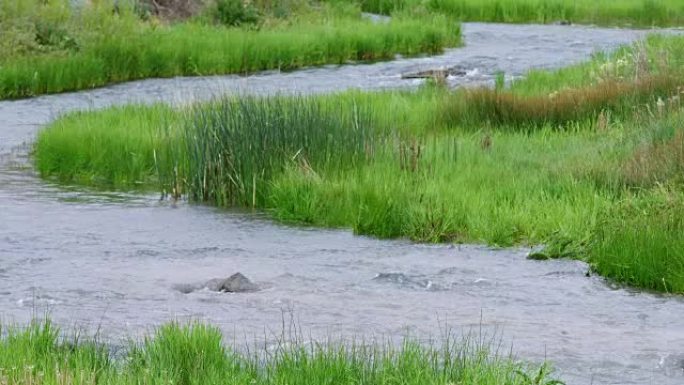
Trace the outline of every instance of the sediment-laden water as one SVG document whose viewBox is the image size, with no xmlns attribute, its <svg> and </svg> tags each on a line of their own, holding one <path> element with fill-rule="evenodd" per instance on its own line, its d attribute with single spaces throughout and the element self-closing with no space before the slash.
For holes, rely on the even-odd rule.
<svg viewBox="0 0 684 385">
<path fill-rule="evenodd" d="M 521 26 L 473 23 L 464 25 L 466 47 L 450 50 L 441 56 L 363 65 L 333 66 L 286 73 L 265 73 L 248 77 L 182 78 L 134 82 L 91 91 L 41 97 L 28 100 L 0 102 L 0 316 L 3 321 L 22 323 L 47 311 L 59 325 L 97 330 L 113 341 L 151 331 L 154 326 L 172 319 L 199 319 L 220 325 L 228 337 L 241 341 L 278 335 L 292 316 L 299 327 L 315 338 L 327 336 L 394 336 L 408 333 L 420 337 L 438 337 L 445 327 L 502 334 L 504 343 L 526 359 L 553 361 L 569 384 L 684 384 L 684 301 L 680 298 L 641 293 L 613 287 L 597 277 L 586 277 L 587 266 L 577 261 L 528 261 L 524 249 L 494 250 L 481 246 L 417 245 L 404 241 L 381 241 L 336 231 L 279 226 L 256 215 L 223 211 L 207 207 L 158 201 L 155 197 L 98 193 L 59 187 L 38 179 L 28 161 L 30 143 L 41 126 L 61 112 L 138 101 L 165 101 L 180 102 L 224 92 L 262 93 L 289 92 L 313 93 L 352 88 L 373 89 L 416 86 L 421 81 L 400 79 L 402 73 L 444 66 L 461 66 L 467 74 L 449 79 L 454 85 L 490 81 L 499 69 L 514 77 L 531 68 L 564 66 L 583 59 L 596 50 L 608 49 L 644 36 L 643 31 L 560 26 Z M 177 287 L 200 284 L 208 279 L 227 276 L 240 271 L 263 288 L 256 293 L 224 294 L 203 290 L 183 294 Z"/>
</svg>

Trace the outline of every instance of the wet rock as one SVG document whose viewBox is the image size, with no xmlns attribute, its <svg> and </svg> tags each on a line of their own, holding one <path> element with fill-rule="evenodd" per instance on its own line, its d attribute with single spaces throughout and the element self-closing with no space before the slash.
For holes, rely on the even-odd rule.
<svg viewBox="0 0 684 385">
<path fill-rule="evenodd" d="M 679 375 L 684 375 L 684 354 L 669 354 L 663 357 L 662 357 L 658 365 L 662 369 L 670 376 Z"/>
<path fill-rule="evenodd" d="M 429 78 L 436 79 L 445 79 L 449 76 L 458 76 L 456 77 L 466 76 L 467 70 L 459 66 L 455 66 L 455 67 L 432 69 L 403 74 L 401 76 L 402 79 L 425 79 Z"/>
<path fill-rule="evenodd" d="M 257 285 L 252 282 L 242 274 L 238 272 L 227 278 L 223 279 L 213 279 L 207 282 L 206 288 L 213 291 L 222 292 L 238 293 L 249 292 L 253 292 L 259 289 Z"/>
<path fill-rule="evenodd" d="M 173 288 L 181 293 L 186 294 L 202 290 L 208 290 L 218 292 L 241 293 L 258 291 L 259 287 L 242 274 L 238 272 L 227 278 L 218 278 L 210 280 L 203 284 L 178 284 L 173 286 Z"/>
<path fill-rule="evenodd" d="M 421 71 L 412 73 L 404 74 L 403 73 L 401 77 L 404 79 L 424 79 L 428 78 L 441 79 L 445 79 L 448 75 L 447 69 L 431 69 L 429 70 Z"/>
<path fill-rule="evenodd" d="M 404 284 L 412 281 L 404 274 L 402 273 L 378 273 L 372 280 L 378 281 Z"/>
</svg>

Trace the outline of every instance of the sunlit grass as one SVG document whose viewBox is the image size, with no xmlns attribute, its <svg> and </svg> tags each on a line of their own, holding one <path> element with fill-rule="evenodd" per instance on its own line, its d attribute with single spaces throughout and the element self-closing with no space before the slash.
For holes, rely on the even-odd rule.
<svg viewBox="0 0 684 385">
<path fill-rule="evenodd" d="M 433 345 L 420 343 L 407 337 L 400 345 L 356 342 L 346 343 L 283 340 L 271 349 L 264 349 L 264 345 L 248 348 L 224 345 L 220 331 L 213 326 L 197 323 L 185 325 L 170 323 L 159 327 L 153 335 L 133 344 L 118 360 L 110 359 L 111 353 L 105 346 L 91 342 L 59 338 L 59 331 L 47 321 L 34 323 L 24 330 L 13 328 L 0 341 L 0 383 L 8 385 L 44 384 L 49 385 L 84 384 L 165 384 L 178 385 L 251 384 L 263 385 L 280 384 L 327 384 L 344 385 L 363 384 L 444 385 L 451 384 L 474 385 L 512 385 L 559 384 L 552 379 L 547 363 L 537 367 L 517 361 L 513 356 L 497 353 L 488 343 L 450 337 Z M 540 382 L 531 382 L 536 376 Z"/>
</svg>

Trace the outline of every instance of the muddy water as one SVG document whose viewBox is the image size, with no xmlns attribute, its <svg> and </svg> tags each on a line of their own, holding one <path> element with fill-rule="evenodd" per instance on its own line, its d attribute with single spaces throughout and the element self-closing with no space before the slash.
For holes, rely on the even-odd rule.
<svg viewBox="0 0 684 385">
<path fill-rule="evenodd" d="M 449 79 L 456 84 L 490 81 L 497 69 L 515 77 L 531 67 L 559 67 L 585 58 L 595 49 L 607 49 L 643 36 L 643 32 L 580 27 L 465 24 L 465 46 L 436 57 L 398 60 L 390 63 L 310 69 L 291 73 L 266 73 L 249 77 L 184 78 L 135 82 L 92 91 L 0 103 L 0 316 L 4 321 L 23 322 L 48 310 L 60 325 L 99 328 L 112 340 L 139 335 L 170 319 L 202 319 L 221 326 L 227 335 L 241 339 L 280 333 L 283 318 L 294 317 L 301 328 L 315 336 L 401 335 L 436 336 L 445 324 L 457 330 L 482 329 L 489 333 L 498 332 L 526 360 L 552 359 L 570 384 L 684 384 L 684 300 L 614 288 L 595 277 L 586 277 L 587 265 L 573 261 L 536 262 L 525 260 L 526 249 L 493 250 L 476 246 L 429 246 L 356 237 L 348 232 L 282 227 L 257 216 L 183 204 L 174 205 L 151 197 L 96 193 L 60 188 L 38 179 L 28 164 L 27 149 L 39 127 L 61 112 L 138 101 L 181 101 L 223 92 L 267 93 L 280 92 L 322 92 L 355 87 L 366 89 L 415 86 L 420 81 L 399 79 L 401 73 L 441 66 L 459 65 L 469 70 L 466 76 Z M 220 294 L 204 291 L 183 294 L 173 288 L 231 274 L 239 270 L 264 288 L 261 292 L 246 294 Z"/>
</svg>

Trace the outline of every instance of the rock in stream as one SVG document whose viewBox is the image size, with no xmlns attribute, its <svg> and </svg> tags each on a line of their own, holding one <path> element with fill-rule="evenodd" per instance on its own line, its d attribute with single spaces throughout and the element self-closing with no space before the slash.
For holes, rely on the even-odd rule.
<svg viewBox="0 0 684 385">
<path fill-rule="evenodd" d="M 175 286 L 176 289 L 182 293 L 187 294 L 199 290 L 206 289 L 217 292 L 240 293 L 254 292 L 259 290 L 258 286 L 242 274 L 238 272 L 227 278 L 218 278 L 212 279 L 201 285 L 197 285 L 183 284 Z"/>
</svg>

